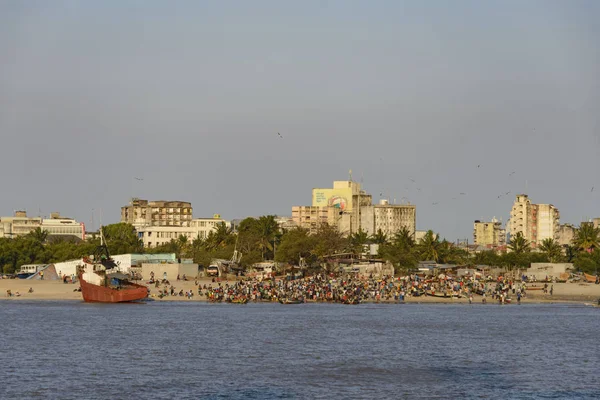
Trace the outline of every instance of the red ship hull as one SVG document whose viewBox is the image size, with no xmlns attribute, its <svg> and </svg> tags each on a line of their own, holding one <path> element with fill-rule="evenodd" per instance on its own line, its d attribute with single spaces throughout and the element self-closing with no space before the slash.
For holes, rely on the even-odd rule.
<svg viewBox="0 0 600 400">
<path fill-rule="evenodd" d="M 146 286 L 130 283 L 123 287 L 117 289 L 93 284 L 86 282 L 81 275 L 79 276 L 81 291 L 85 302 L 117 303 L 122 302 L 130 302 L 145 299 L 148 295 L 148 290 Z"/>
</svg>

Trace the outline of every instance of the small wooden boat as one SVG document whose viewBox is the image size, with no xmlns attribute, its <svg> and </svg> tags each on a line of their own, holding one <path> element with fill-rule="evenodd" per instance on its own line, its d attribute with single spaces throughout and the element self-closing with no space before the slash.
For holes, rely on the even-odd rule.
<svg viewBox="0 0 600 400">
<path fill-rule="evenodd" d="M 545 288 L 543 287 L 528 287 L 524 290 L 528 291 L 537 290 L 542 290 Z"/>
<path fill-rule="evenodd" d="M 353 299 L 347 299 L 342 302 L 342 304 L 353 305 L 355 305 L 360 304 L 360 300 L 355 298 Z"/>
<path fill-rule="evenodd" d="M 428 296 L 440 298 L 449 298 L 452 296 L 449 296 L 446 294 L 439 292 L 441 293 L 432 293 L 428 292 L 424 294 L 427 296 Z"/>
<path fill-rule="evenodd" d="M 296 299 L 281 299 L 280 298 L 279 303 L 284 304 L 300 304 L 304 303 L 304 300 Z"/>
<path fill-rule="evenodd" d="M 235 304 L 244 304 L 248 303 L 248 298 L 238 298 L 230 301 L 230 303 Z"/>
</svg>

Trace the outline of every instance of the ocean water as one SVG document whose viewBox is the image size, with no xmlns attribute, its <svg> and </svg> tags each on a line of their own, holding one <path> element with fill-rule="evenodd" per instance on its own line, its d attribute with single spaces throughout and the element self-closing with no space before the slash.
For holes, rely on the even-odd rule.
<svg viewBox="0 0 600 400">
<path fill-rule="evenodd" d="M 331 304 L 282 305 L 265 303 L 238 305 L 191 302 L 151 302 L 144 304 L 87 304 L 80 302 L 46 302 L 0 301 L 0 372 L 0 399 L 296 399 L 403 399 L 600 399 L 600 309 L 577 305 L 501 305 L 363 304 L 354 306 Z"/>
</svg>

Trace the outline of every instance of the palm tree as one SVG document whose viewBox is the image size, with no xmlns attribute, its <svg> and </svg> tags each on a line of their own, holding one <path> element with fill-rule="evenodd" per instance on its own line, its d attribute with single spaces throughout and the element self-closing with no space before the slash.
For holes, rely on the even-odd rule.
<svg viewBox="0 0 600 400">
<path fill-rule="evenodd" d="M 187 256 L 189 252 L 189 248 L 188 237 L 184 235 L 180 235 L 176 241 L 177 245 L 177 254 L 179 258 L 187 257 Z"/>
<path fill-rule="evenodd" d="M 402 273 L 407 271 L 408 269 L 416 267 L 418 260 L 415 244 L 414 235 L 405 226 L 401 230 L 395 233 L 391 241 L 381 244 L 379 248 L 379 257 L 383 258 L 390 262 L 394 265 L 396 273 Z"/>
<path fill-rule="evenodd" d="M 415 243 L 414 235 L 413 235 L 407 227 L 403 227 L 394 235 L 393 242 L 396 244 L 398 244 L 406 248 L 410 248 L 414 247 Z"/>
<path fill-rule="evenodd" d="M 573 240 L 573 244 L 581 251 L 586 251 L 591 252 L 596 248 L 600 247 L 600 228 L 594 228 L 593 224 L 589 222 L 585 222 L 587 223 L 582 223 L 575 233 L 575 236 Z"/>
<path fill-rule="evenodd" d="M 438 262 L 440 258 L 439 256 L 439 252 L 441 248 L 439 239 L 439 235 L 435 234 L 432 230 L 428 230 L 423 238 L 419 241 L 419 246 L 421 249 L 421 255 L 422 259 L 429 260 L 433 260 L 436 262 Z"/>
<path fill-rule="evenodd" d="M 555 262 L 561 255 L 561 247 L 554 239 L 550 238 L 545 238 L 541 243 L 539 248 L 546 256 L 550 262 Z"/>
<path fill-rule="evenodd" d="M 467 251 L 456 246 L 455 244 L 444 239 L 439 245 L 438 254 L 439 260 L 443 263 L 462 264 L 466 264 L 468 259 L 469 255 Z"/>
<path fill-rule="evenodd" d="M 388 236 L 380 229 L 378 229 L 376 233 L 372 235 L 370 239 L 373 243 L 383 245 L 381 244 L 386 244 L 388 241 Z M 406 229 L 406 227 L 403 228 Z"/>
<path fill-rule="evenodd" d="M 38 227 L 29 233 L 29 235 L 36 243 L 43 244 L 45 243 L 48 237 L 48 230 L 44 230 L 40 227 Z"/>
<path fill-rule="evenodd" d="M 356 232 L 350 236 L 349 241 L 350 248 L 353 254 L 357 256 L 363 253 L 364 245 L 368 243 L 369 238 L 366 232 L 361 229 L 357 232 Z"/>
<path fill-rule="evenodd" d="M 232 231 L 223 221 L 214 227 L 210 232 L 205 241 L 205 245 L 208 250 L 214 250 L 222 248 L 226 246 L 232 235 Z"/>
<path fill-rule="evenodd" d="M 256 225 L 258 232 L 259 237 L 258 240 L 258 246 L 261 252 L 263 260 L 265 259 L 265 255 L 269 252 L 273 253 L 275 248 L 276 241 L 279 236 L 280 232 L 279 226 L 276 220 L 274 215 L 269 215 L 267 216 L 261 216 L 257 221 Z"/>
<path fill-rule="evenodd" d="M 508 247 L 510 250 L 516 254 L 521 254 L 530 251 L 530 244 L 525 238 L 521 232 L 517 232 L 517 234 L 513 237 L 511 237 Z"/>
</svg>

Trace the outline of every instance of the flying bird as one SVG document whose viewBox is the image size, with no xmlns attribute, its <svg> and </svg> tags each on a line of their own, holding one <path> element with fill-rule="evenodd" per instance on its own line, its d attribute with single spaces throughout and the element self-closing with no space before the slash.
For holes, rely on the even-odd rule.
<svg viewBox="0 0 600 400">
<path fill-rule="evenodd" d="M 591 192 L 595 191 L 594 190 L 594 187 L 592 187 L 590 191 Z"/>
<path fill-rule="evenodd" d="M 436 205 L 439 203 L 437 202 L 433 202 L 432 205 Z"/>
<path fill-rule="evenodd" d="M 515 171 L 514 171 L 510 173 L 509 176 L 511 176 L 517 172 Z"/>
<path fill-rule="evenodd" d="M 283 138 L 283 137 L 278 131 L 277 135 L 281 138 Z"/>
<path fill-rule="evenodd" d="M 497 197 L 499 200 L 502 196 L 503 195 L 498 195 Z"/>
<path fill-rule="evenodd" d="M 143 181 L 143 178 L 134 177 L 134 179 L 139 181 Z"/>
<path fill-rule="evenodd" d="M 462 192 L 461 191 L 460 195 L 466 195 L 466 193 Z"/>
<path fill-rule="evenodd" d="M 415 180 L 411 178 L 409 178 L 410 181 L 414 183 L 415 183 Z"/>
<path fill-rule="evenodd" d="M 415 188 L 419 191 L 421 191 L 421 188 Z"/>
<path fill-rule="evenodd" d="M 509 191 L 504 194 L 507 195 L 511 193 L 510 191 Z"/>
<path fill-rule="evenodd" d="M 477 167 L 478 169 L 480 166 L 480 164 L 478 164 Z"/>
</svg>

